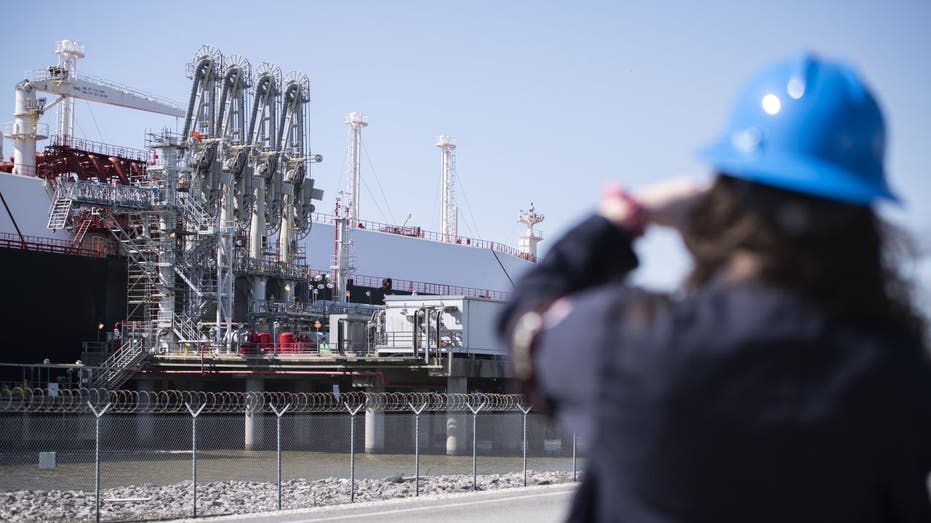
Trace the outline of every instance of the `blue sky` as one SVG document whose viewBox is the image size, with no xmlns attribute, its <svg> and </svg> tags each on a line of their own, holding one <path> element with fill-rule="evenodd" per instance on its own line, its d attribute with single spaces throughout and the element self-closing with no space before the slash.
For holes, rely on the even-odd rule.
<svg viewBox="0 0 931 523">
<path fill-rule="evenodd" d="M 400 223 L 411 213 L 410 223 L 437 230 L 439 221 L 439 151 L 432 145 L 440 133 L 456 137 L 460 233 L 513 244 L 520 231 L 515 216 L 532 201 L 547 216 L 542 228 L 550 241 L 591 209 L 603 184 L 610 179 L 634 187 L 677 174 L 705 175 L 707 169 L 694 160 L 693 151 L 715 134 L 741 81 L 765 63 L 806 49 L 847 60 L 863 71 L 886 111 L 891 138 L 888 165 L 893 185 L 907 197 L 906 207 L 882 209 L 890 219 L 907 227 L 926 248 L 931 246 L 931 125 L 931 30 L 931 1 L 618 1 L 614 2 L 472 1 L 331 1 L 299 2 L 15 2 L 0 6 L 5 25 L 3 66 L 0 70 L 0 110 L 12 119 L 14 87 L 24 71 L 54 64 L 54 42 L 65 37 L 83 42 L 88 56 L 78 70 L 186 103 L 190 86 L 183 69 L 201 43 L 213 44 L 226 54 L 242 54 L 256 67 L 264 60 L 311 76 L 311 149 L 326 158 L 312 173 L 328 194 L 318 209 L 330 213 L 345 172 L 345 113 L 366 112 L 363 218 Z M 78 137 L 141 148 L 145 129 L 176 125 L 173 119 L 77 102 Z M 638 280 L 653 286 L 672 287 L 689 264 L 674 236 L 653 232 L 638 248 L 645 263 Z M 928 262 L 915 269 L 926 285 L 931 279 Z M 53 127 L 54 113 L 45 118 Z"/>
</svg>

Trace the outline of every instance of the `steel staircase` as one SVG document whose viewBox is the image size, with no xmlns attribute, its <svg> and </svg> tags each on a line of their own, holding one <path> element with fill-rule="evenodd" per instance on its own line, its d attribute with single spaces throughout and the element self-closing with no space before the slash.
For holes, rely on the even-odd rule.
<svg viewBox="0 0 931 523">
<path fill-rule="evenodd" d="M 92 378 L 90 388 L 116 389 L 125 383 L 136 371 L 140 369 L 144 360 L 148 357 L 149 353 L 142 338 L 136 338 L 129 340 L 115 352 L 96 369 Z"/>
<path fill-rule="evenodd" d="M 129 321 L 141 321 L 150 324 L 158 318 L 158 300 L 164 296 L 163 289 L 172 285 L 164 280 L 159 271 L 159 241 L 157 223 L 154 228 L 149 220 L 152 215 L 142 214 L 127 214 L 127 230 L 112 216 L 105 217 L 104 222 L 106 227 L 120 243 L 130 262 L 128 266 L 128 281 L 127 300 Z"/>
<path fill-rule="evenodd" d="M 189 231 L 199 235 L 210 235 L 214 234 L 215 227 L 213 218 L 197 203 L 195 198 L 191 197 L 188 193 L 179 193 L 179 209 L 182 217 L 188 226 Z"/>
</svg>

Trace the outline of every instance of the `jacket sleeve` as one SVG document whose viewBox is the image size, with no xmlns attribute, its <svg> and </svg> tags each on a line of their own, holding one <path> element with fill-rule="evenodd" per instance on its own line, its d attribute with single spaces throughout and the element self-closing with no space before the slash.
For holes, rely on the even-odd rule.
<svg viewBox="0 0 931 523">
<path fill-rule="evenodd" d="M 592 216 L 572 229 L 552 246 L 546 257 L 519 280 L 512 299 L 499 319 L 498 333 L 511 350 L 516 373 L 523 380 L 524 390 L 539 407 L 543 407 L 558 417 L 571 430 L 580 434 L 590 433 L 593 408 L 598 385 L 598 364 L 605 337 L 612 324 L 608 315 L 629 291 L 618 284 L 637 264 L 630 238 L 625 232 L 600 216 Z M 528 343 L 524 327 L 528 316 L 536 316 L 536 328 Z M 565 297 L 572 297 L 568 302 L 551 307 L 554 302 Z M 521 367 L 531 370 L 529 375 L 522 375 Z M 531 355 L 531 349 L 538 344 L 539 352 Z M 521 347 L 521 336 L 527 346 Z"/>
<path fill-rule="evenodd" d="M 886 403 L 888 411 L 883 414 L 891 417 L 882 426 L 887 438 L 885 452 L 880 461 L 885 467 L 883 476 L 889 520 L 910 523 L 931 522 L 931 363 L 925 348 L 911 352 L 895 347 L 899 355 L 907 354 L 909 358 L 897 358 L 898 368 L 894 369 L 895 381 L 884 388 L 889 395 Z"/>
<path fill-rule="evenodd" d="M 601 216 L 592 215 L 573 228 L 553 245 L 545 257 L 519 280 L 508 304 L 498 321 L 498 335 L 507 338 L 517 314 L 530 310 L 540 310 L 560 298 L 581 292 L 597 285 L 621 279 L 637 267 L 638 261 L 632 247 L 632 240 L 627 233 Z"/>
</svg>

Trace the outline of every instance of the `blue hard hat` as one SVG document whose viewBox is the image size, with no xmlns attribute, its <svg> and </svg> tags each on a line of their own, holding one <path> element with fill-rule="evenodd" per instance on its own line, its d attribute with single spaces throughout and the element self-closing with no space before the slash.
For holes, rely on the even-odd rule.
<svg viewBox="0 0 931 523">
<path fill-rule="evenodd" d="M 700 151 L 699 156 L 709 162 L 719 172 L 738 178 L 847 203 L 869 206 L 878 198 L 900 201 L 888 186 L 884 171 L 885 127 L 881 110 L 861 78 L 849 66 L 806 54 L 773 65 L 753 77 L 740 93 L 724 132 L 715 142 Z"/>
</svg>

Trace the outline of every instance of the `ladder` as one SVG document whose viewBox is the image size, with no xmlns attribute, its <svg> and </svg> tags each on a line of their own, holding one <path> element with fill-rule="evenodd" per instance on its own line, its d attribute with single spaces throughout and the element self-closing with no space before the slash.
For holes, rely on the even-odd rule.
<svg viewBox="0 0 931 523">
<path fill-rule="evenodd" d="M 48 221 L 47 228 L 54 231 L 63 229 L 67 222 L 72 205 L 72 199 L 65 197 L 57 197 L 53 202 Z"/>
<path fill-rule="evenodd" d="M 93 222 L 93 218 L 87 217 L 82 220 L 79 224 L 74 233 L 74 237 L 72 243 L 72 247 L 76 249 L 80 248 L 86 234 L 90 227 Z"/>
</svg>

